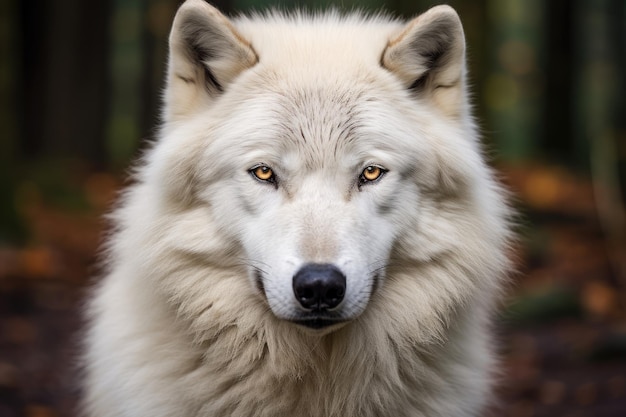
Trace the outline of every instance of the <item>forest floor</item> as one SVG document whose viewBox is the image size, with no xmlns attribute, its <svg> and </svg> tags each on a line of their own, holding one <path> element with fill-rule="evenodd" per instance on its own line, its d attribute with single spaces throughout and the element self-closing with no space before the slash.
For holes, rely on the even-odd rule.
<svg viewBox="0 0 626 417">
<path fill-rule="evenodd" d="M 498 387 L 499 405 L 492 415 L 518 417 L 614 417 L 626 415 L 626 328 L 624 266 L 626 251 L 622 241 L 609 239 L 611 223 L 600 221 L 594 202 L 594 190 L 589 181 L 557 167 L 526 166 L 502 170 L 514 192 L 520 214 L 520 241 L 514 253 L 518 268 L 497 325 L 503 360 Z M 19 191 L 19 211 L 30 231 L 29 243 L 17 247 L 0 245 L 0 417 L 72 417 L 77 415 L 76 405 L 80 390 L 76 360 L 80 349 L 81 305 L 88 291 L 89 277 L 97 274 L 96 254 L 105 225 L 102 215 L 110 206 L 119 183 L 107 173 L 84 176 L 76 184 L 89 208 L 71 209 L 50 203 L 35 184 L 25 184 Z"/>
</svg>

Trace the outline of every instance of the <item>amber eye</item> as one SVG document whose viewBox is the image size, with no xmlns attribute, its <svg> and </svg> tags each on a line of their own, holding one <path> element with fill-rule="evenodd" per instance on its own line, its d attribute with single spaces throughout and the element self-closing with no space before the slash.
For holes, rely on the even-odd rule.
<svg viewBox="0 0 626 417">
<path fill-rule="evenodd" d="M 260 165 L 256 167 L 251 169 L 250 172 L 258 179 L 262 181 L 270 182 L 274 182 L 274 174 L 273 170 L 269 167 L 265 165 Z"/>
<path fill-rule="evenodd" d="M 377 166 L 368 166 L 362 171 L 361 178 L 362 182 L 369 182 L 374 181 L 378 179 L 383 175 L 385 171 L 381 168 Z"/>
</svg>

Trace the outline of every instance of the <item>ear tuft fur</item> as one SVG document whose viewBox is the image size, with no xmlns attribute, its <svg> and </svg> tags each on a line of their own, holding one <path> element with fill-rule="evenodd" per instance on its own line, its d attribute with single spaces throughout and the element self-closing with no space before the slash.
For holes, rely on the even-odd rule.
<svg viewBox="0 0 626 417">
<path fill-rule="evenodd" d="M 188 0 L 178 9 L 169 38 L 170 50 L 166 102 L 165 121 L 174 120 L 194 111 L 203 104 L 207 104 L 222 93 L 238 74 L 256 64 L 258 59 L 249 42 L 237 32 L 229 20 L 215 8 L 202 0 Z"/>
<path fill-rule="evenodd" d="M 462 96 L 464 85 L 465 63 L 465 43 L 462 25 L 456 12 L 451 7 L 443 5 L 434 7 L 411 21 L 406 26 L 400 34 L 390 40 L 382 56 L 382 65 L 390 71 L 397 75 L 410 91 L 418 95 L 433 98 L 438 106 L 446 113 L 455 114 L 455 108 L 462 103 L 454 101 Z"/>
</svg>

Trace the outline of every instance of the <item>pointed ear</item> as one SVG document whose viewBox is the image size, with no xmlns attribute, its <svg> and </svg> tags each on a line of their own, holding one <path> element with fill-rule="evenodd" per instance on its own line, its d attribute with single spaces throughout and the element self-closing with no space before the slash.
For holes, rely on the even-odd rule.
<svg viewBox="0 0 626 417">
<path fill-rule="evenodd" d="M 237 75 L 244 70 L 253 66 L 258 60 L 256 55 L 249 42 L 237 33 L 230 21 L 215 8 L 202 0 L 187 0 L 179 9 L 175 17 L 169 40 L 170 51 L 165 101 L 165 122 L 178 120 L 208 104 L 223 92 Z"/>
<path fill-rule="evenodd" d="M 430 99 L 446 114 L 452 116 L 458 115 L 462 108 L 464 98 L 465 54 L 465 43 L 462 25 L 456 12 L 451 7 L 443 5 L 434 7 L 411 21 L 400 34 L 390 40 L 382 56 L 382 65 L 390 71 L 397 75 L 414 94 Z"/>
</svg>

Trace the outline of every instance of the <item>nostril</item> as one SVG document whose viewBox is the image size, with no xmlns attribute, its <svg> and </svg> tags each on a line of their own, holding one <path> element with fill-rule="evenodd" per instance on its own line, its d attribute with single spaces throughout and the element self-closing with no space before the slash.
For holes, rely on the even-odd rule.
<svg viewBox="0 0 626 417">
<path fill-rule="evenodd" d="M 314 301 L 314 300 L 318 295 L 316 290 L 312 288 L 304 287 L 304 289 L 301 285 L 300 287 L 297 291 L 297 293 L 298 299 L 305 303 L 310 301 Z"/>
<path fill-rule="evenodd" d="M 303 308 L 314 310 L 322 310 L 335 308 L 339 305 L 345 296 L 346 284 L 346 279 L 344 274 L 336 267 L 330 264 L 306 264 L 293 276 L 293 290 L 296 298 Z"/>
<path fill-rule="evenodd" d="M 325 298 L 329 301 L 327 302 L 332 303 L 336 305 L 340 303 L 343 298 L 345 290 L 345 289 L 346 288 L 337 286 L 338 287 L 334 287 L 328 288 L 328 289 L 325 295 Z"/>
</svg>

